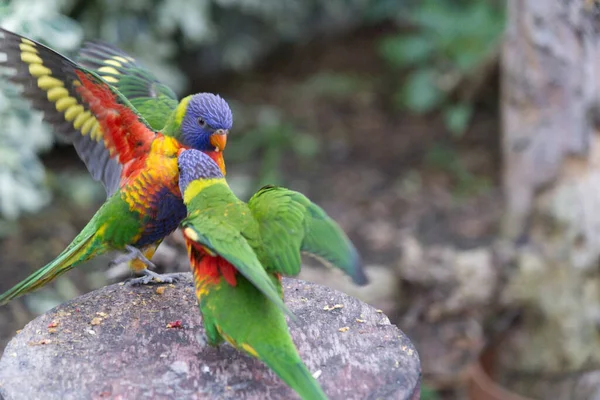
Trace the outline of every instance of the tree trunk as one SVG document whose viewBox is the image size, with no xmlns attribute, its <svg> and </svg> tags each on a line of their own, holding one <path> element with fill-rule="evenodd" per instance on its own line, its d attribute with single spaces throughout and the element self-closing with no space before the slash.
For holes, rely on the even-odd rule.
<svg viewBox="0 0 600 400">
<path fill-rule="evenodd" d="M 514 257 L 509 269 L 511 274 L 504 299 L 510 305 L 522 307 L 521 326 L 503 344 L 502 357 L 503 381 L 521 393 L 537 398 L 567 399 L 588 398 L 590 391 L 600 396 L 600 374 L 580 371 L 600 368 L 600 271 L 598 267 L 600 252 L 600 118 L 598 96 L 600 89 L 600 11 L 595 2 L 583 0 L 509 0 L 507 28 L 502 61 L 502 99 L 504 176 L 507 209 L 503 229 L 503 237 L 514 244 Z"/>
</svg>

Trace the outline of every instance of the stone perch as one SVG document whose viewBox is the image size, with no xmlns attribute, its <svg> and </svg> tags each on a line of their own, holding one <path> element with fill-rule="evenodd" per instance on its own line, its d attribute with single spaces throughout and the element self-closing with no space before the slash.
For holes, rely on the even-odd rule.
<svg viewBox="0 0 600 400">
<path fill-rule="evenodd" d="M 7 346 L 0 362 L 0 396 L 7 400 L 36 399 L 292 399 L 298 396 L 263 364 L 225 344 L 217 349 L 206 345 L 200 314 L 196 302 L 190 274 L 185 274 L 177 285 L 160 285 L 137 287 L 112 285 L 85 295 L 59 306 L 29 323 Z M 290 324 L 291 333 L 302 358 L 319 382 L 330 399 L 395 399 L 418 400 L 420 391 L 420 363 L 417 352 L 407 337 L 380 312 L 354 298 L 326 287 L 293 279 L 284 279 L 285 302 L 298 318 L 298 323 Z"/>
</svg>

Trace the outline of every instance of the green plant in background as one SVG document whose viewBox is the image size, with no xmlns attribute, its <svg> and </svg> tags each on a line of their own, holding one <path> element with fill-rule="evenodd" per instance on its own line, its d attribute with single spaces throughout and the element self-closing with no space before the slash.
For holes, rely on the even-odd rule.
<svg viewBox="0 0 600 400">
<path fill-rule="evenodd" d="M 380 43 L 379 50 L 382 57 L 395 69 L 408 69 L 409 71 L 395 95 L 395 104 L 419 115 L 436 110 L 442 111 L 447 127 L 453 134 L 460 135 L 466 130 L 473 114 L 473 91 L 462 89 L 469 84 L 477 85 L 478 68 L 496 54 L 504 25 L 504 2 L 489 0 L 425 0 L 416 3 L 404 14 L 398 17 L 398 23 L 402 26 L 410 25 L 411 29 L 384 38 Z M 459 86 L 463 92 L 457 94 Z"/>
<path fill-rule="evenodd" d="M 52 143 L 52 135 L 47 126 L 43 124 L 40 113 L 33 113 L 29 104 L 19 96 L 15 86 L 3 79 L 0 82 L 0 218 L 0 234 L 7 229 L 7 220 L 13 220 L 25 211 L 36 211 L 50 199 L 46 188 L 44 168 L 37 156 L 39 152 L 49 148 Z M 64 2 L 56 0 L 34 0 L 26 2 L 5 2 L 0 5 L 0 25 L 6 28 L 24 33 L 33 38 L 47 43 L 58 50 L 67 51 L 76 49 L 82 40 L 82 31 L 78 24 L 60 14 L 59 9 Z"/>
<path fill-rule="evenodd" d="M 247 129 L 241 128 L 244 134 L 233 137 L 231 143 L 227 149 L 227 158 L 229 162 L 246 161 L 250 158 L 260 160 L 260 167 L 257 181 L 259 187 L 266 184 L 282 184 L 284 178 L 281 171 L 282 163 L 285 155 L 291 152 L 301 160 L 309 160 L 316 156 L 319 150 L 319 144 L 316 138 L 308 134 L 301 132 L 291 123 L 284 120 L 280 112 L 275 108 L 268 106 L 262 106 L 255 110 L 246 110 L 246 116 L 241 119 L 246 120 Z M 255 115 L 255 119 L 250 119 L 249 115 Z"/>
<path fill-rule="evenodd" d="M 40 41 L 65 54 L 74 54 L 84 38 L 101 39 L 118 45 L 134 55 L 164 82 L 179 92 L 184 92 L 188 73 L 192 81 L 197 77 L 226 70 L 247 70 L 277 46 L 344 31 L 378 20 L 398 11 L 405 2 L 392 0 L 201 0 L 193 1 L 175 0 L 0 0 L 0 26 Z M 13 219 L 25 211 L 35 211 L 48 201 L 50 192 L 46 189 L 44 170 L 36 154 L 52 146 L 52 135 L 37 113 L 33 113 L 25 102 L 16 97 L 14 89 L 0 78 L 0 121 L 3 128 L 0 132 L 0 233 L 7 219 Z M 274 138 L 277 144 L 266 150 L 263 171 L 267 171 L 270 166 L 279 164 L 280 151 L 274 149 L 288 146 L 288 138 L 294 129 L 279 116 L 277 122 L 256 125 L 263 136 Z M 310 138 L 301 135 L 298 153 L 311 152 Z"/>
<path fill-rule="evenodd" d="M 423 384 L 421 388 L 421 400 L 440 400 L 441 398 L 438 392 L 434 389 L 430 387 L 425 384 Z"/>
<path fill-rule="evenodd" d="M 82 23 L 88 38 L 99 38 L 119 45 L 142 61 L 154 71 L 160 80 L 180 92 L 186 83 L 182 70 L 191 78 L 227 70 L 243 71 L 248 69 L 278 46 L 302 41 L 323 35 L 328 35 L 362 25 L 369 19 L 380 19 L 385 17 L 380 14 L 375 18 L 370 18 L 372 11 L 378 9 L 378 5 L 389 0 L 149 0 L 123 1 L 119 0 L 78 0 L 64 11 Z M 389 12 L 397 11 L 404 1 L 396 1 L 385 8 Z M 173 64 L 179 58 L 186 58 L 186 63 L 178 65 Z"/>
<path fill-rule="evenodd" d="M 304 83 L 300 85 L 299 90 L 303 91 L 308 95 L 315 98 L 320 97 L 324 97 L 332 99 L 345 99 L 355 95 L 365 90 L 373 83 L 364 77 L 347 73 L 333 72 L 318 72 L 307 79 Z"/>
<path fill-rule="evenodd" d="M 449 173 L 451 177 L 455 180 L 455 185 L 453 194 L 458 197 L 466 197 L 472 195 L 476 195 L 486 191 L 492 186 L 489 178 L 476 176 L 467 169 L 463 163 L 458 153 L 450 146 L 442 144 L 436 144 L 427 152 L 425 161 L 427 165 L 434 167 Z"/>
</svg>

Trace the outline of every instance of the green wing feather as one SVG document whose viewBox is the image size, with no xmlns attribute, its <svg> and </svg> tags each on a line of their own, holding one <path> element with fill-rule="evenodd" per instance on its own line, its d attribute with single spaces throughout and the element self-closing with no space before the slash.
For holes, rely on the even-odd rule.
<svg viewBox="0 0 600 400">
<path fill-rule="evenodd" d="M 301 250 L 306 230 L 305 221 L 305 205 L 296 201 L 289 195 L 290 191 L 277 189 L 272 187 L 266 187 L 259 190 L 250 200 L 248 205 L 253 215 L 259 224 L 261 237 L 263 242 L 262 250 L 267 254 L 269 261 L 268 269 L 273 269 L 287 276 L 293 276 L 299 274 L 301 267 Z"/>
<path fill-rule="evenodd" d="M 166 124 L 167 120 L 178 105 L 177 95 L 167 86 L 160 82 L 152 72 L 142 66 L 132 57 L 123 51 L 109 44 L 100 42 L 87 42 L 81 50 L 78 56 L 79 64 L 98 73 L 101 77 L 119 90 L 155 130 L 161 130 Z"/>
<path fill-rule="evenodd" d="M 235 288 L 221 281 L 219 289 L 210 292 L 200 301 L 204 324 L 207 332 L 222 332 L 233 340 L 232 344 L 239 349 L 247 352 L 251 355 L 260 359 L 304 399 L 316 400 L 321 399 L 327 399 L 321 388 L 301 359 L 292 340 L 283 314 L 250 283 L 246 279 L 240 278 Z"/>
<path fill-rule="evenodd" d="M 300 193 L 279 187 L 265 186 L 258 191 L 250 200 L 248 204 L 250 209 L 260 226 L 260 234 L 264 244 L 264 250 L 272 263 L 268 268 L 273 268 L 286 275 L 295 275 L 299 273 L 301 266 L 300 251 L 306 252 L 342 270 L 352 277 L 354 282 L 361 285 L 367 283 L 367 279 L 362 268 L 360 258 L 355 248 L 338 224 L 329 217 L 322 209 Z"/>
<path fill-rule="evenodd" d="M 230 263 L 259 290 L 271 301 L 287 314 L 293 317 L 293 315 L 285 305 L 276 287 L 270 279 L 264 268 L 258 259 L 253 249 L 242 235 L 239 229 L 231 225 L 224 219 L 211 213 L 212 209 L 192 210 L 188 204 L 188 212 L 190 216 L 183 221 L 181 225 L 186 238 L 202 245 L 225 259 Z M 188 230 L 192 229 L 193 233 Z"/>
</svg>

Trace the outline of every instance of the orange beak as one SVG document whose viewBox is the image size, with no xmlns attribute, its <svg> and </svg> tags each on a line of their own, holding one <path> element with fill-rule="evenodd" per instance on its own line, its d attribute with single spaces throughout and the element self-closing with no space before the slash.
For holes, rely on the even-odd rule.
<svg viewBox="0 0 600 400">
<path fill-rule="evenodd" d="M 219 167 L 221 170 L 224 176 L 226 175 L 226 169 L 222 150 L 217 152 L 211 152 L 207 153 Z"/>
<path fill-rule="evenodd" d="M 210 140 L 210 144 L 215 147 L 217 152 L 222 152 L 225 148 L 226 147 L 228 131 L 226 130 L 221 129 L 217 130 L 211 135 Z"/>
</svg>

